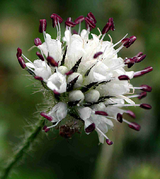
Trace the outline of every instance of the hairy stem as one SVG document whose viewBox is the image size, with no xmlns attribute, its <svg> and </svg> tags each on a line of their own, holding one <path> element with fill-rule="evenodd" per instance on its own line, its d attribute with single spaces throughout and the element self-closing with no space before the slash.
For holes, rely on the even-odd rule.
<svg viewBox="0 0 160 179">
<path fill-rule="evenodd" d="M 44 120 L 42 119 L 38 121 L 35 126 L 30 133 L 24 140 L 22 144 L 16 152 L 12 159 L 8 164 L 6 168 L 4 168 L 4 171 L 2 173 L 1 179 L 5 179 L 7 178 L 9 174 L 12 169 L 23 156 L 27 151 L 32 143 L 36 138 L 39 133 L 40 133 L 41 129 L 44 124 Z"/>
</svg>

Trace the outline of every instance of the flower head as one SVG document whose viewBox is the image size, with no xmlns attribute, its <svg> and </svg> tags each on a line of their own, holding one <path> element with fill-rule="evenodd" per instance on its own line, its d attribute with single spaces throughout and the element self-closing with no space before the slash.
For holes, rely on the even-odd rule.
<svg viewBox="0 0 160 179">
<path fill-rule="evenodd" d="M 53 27 L 57 29 L 57 38 L 52 40 L 51 36 L 46 32 L 47 23 L 45 19 L 40 20 L 39 32 L 43 33 L 44 39 L 43 44 L 39 38 L 34 39 L 35 46 L 39 51 L 35 54 L 38 56 L 38 60 L 31 61 L 22 54 L 22 50 L 18 47 L 17 52 L 17 58 L 22 68 L 27 70 L 35 79 L 40 80 L 45 90 L 51 92 L 54 106 L 50 107 L 46 112 L 41 112 L 41 115 L 54 125 L 48 126 L 44 126 L 43 130 L 47 132 L 54 127 L 59 130 L 60 135 L 66 138 L 70 138 L 75 132 L 79 132 L 83 125 L 84 129 L 87 134 L 89 134 L 95 130 L 98 134 L 100 143 L 104 143 L 104 138 L 108 145 L 114 144 L 106 135 L 108 130 L 114 127 L 113 121 L 117 121 L 119 124 L 123 123 L 127 123 L 130 128 L 139 131 L 140 129 L 140 125 L 134 122 L 130 122 L 123 118 L 123 114 L 126 113 L 135 119 L 135 114 L 131 111 L 124 108 L 131 106 L 138 106 L 145 109 L 149 109 L 152 107 L 148 104 L 137 104 L 131 99 L 135 98 L 142 99 L 153 89 L 147 85 L 142 85 L 139 87 L 135 87 L 130 83 L 131 79 L 141 76 L 153 70 L 152 67 L 148 67 L 140 71 L 135 72 L 126 70 L 127 68 L 131 68 L 134 64 L 142 61 L 147 56 L 140 52 L 134 57 L 124 59 L 118 56 L 118 52 L 124 47 L 128 48 L 136 41 L 136 36 L 124 37 L 114 45 L 110 36 L 110 41 L 105 41 L 104 39 L 107 33 L 114 30 L 114 25 L 113 18 L 110 18 L 102 30 L 102 33 L 98 28 L 99 35 L 92 34 L 91 30 L 96 27 L 97 22 L 93 14 L 90 12 L 87 17 L 79 16 L 74 22 L 70 17 L 65 21 L 66 29 L 62 38 L 60 24 L 63 20 L 58 14 L 52 14 L 51 16 Z M 86 24 L 86 29 L 81 30 L 81 24 L 84 20 Z M 72 30 L 74 26 L 79 26 L 78 32 Z M 137 90 L 141 90 L 143 91 L 137 94 Z M 116 48 L 117 44 L 120 47 Z M 89 36 L 91 33 L 91 39 Z"/>
</svg>

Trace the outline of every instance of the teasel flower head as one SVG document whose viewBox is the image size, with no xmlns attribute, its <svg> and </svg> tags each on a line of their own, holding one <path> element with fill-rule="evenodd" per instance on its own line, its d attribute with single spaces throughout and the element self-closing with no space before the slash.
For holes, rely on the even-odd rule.
<svg viewBox="0 0 160 179">
<path fill-rule="evenodd" d="M 105 140 L 108 145 L 114 144 L 106 135 L 106 134 L 109 129 L 113 129 L 114 126 L 113 121 L 117 121 L 120 125 L 125 123 L 132 129 L 139 131 L 141 127 L 135 122 L 131 122 L 123 118 L 123 114 L 125 113 L 134 118 L 136 117 L 133 111 L 129 111 L 128 107 L 132 106 L 147 109 L 152 109 L 149 104 L 142 103 L 136 104 L 133 100 L 134 98 L 143 99 L 152 89 L 149 85 L 143 84 L 139 87 L 134 87 L 131 83 L 132 79 L 139 77 L 151 71 L 154 68 L 150 67 L 144 68 L 143 70 L 134 72 L 129 69 L 135 64 L 141 62 L 147 56 L 140 52 L 133 57 L 124 59 L 118 56 L 118 52 L 123 48 L 128 48 L 135 42 L 136 38 L 135 36 L 127 37 L 127 35 L 114 45 L 109 34 L 110 41 L 104 40 L 107 33 L 115 30 L 114 25 L 113 18 L 109 18 L 109 19 L 101 32 L 98 28 L 99 35 L 91 33 L 91 30 L 95 28 L 97 22 L 95 17 L 90 11 L 86 17 L 80 16 L 73 21 L 70 16 L 65 22 L 66 29 L 62 37 L 60 25 L 64 20 L 57 14 L 52 14 L 51 16 L 53 28 L 57 30 L 57 39 L 52 39 L 50 34 L 46 32 L 47 23 L 45 19 L 40 19 L 39 32 L 43 34 L 44 42 L 37 38 L 33 41 L 37 50 L 37 59 L 32 61 L 25 57 L 20 48 L 17 49 L 17 57 L 21 67 L 29 72 L 33 76 L 35 80 L 39 80 L 43 87 L 43 91 L 48 92 L 52 97 L 50 102 L 52 105 L 40 113 L 46 120 L 43 130 L 47 132 L 52 128 L 58 129 L 61 136 L 67 138 L 71 138 L 74 133 L 80 133 L 82 127 L 88 135 L 95 130 L 98 134 L 100 143 L 104 143 Z M 85 21 L 86 29 L 81 29 L 81 23 Z M 79 29 L 77 33 L 74 29 L 77 25 Z M 136 91 L 141 91 L 140 93 Z"/>
</svg>

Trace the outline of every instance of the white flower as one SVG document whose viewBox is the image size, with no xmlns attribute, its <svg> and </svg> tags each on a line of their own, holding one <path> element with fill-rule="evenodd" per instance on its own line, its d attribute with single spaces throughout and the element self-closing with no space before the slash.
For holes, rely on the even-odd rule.
<svg viewBox="0 0 160 179">
<path fill-rule="evenodd" d="M 62 58 L 62 53 L 61 42 L 57 39 L 58 40 L 53 39 L 52 40 L 50 35 L 46 33 L 45 38 L 45 42 L 42 44 L 38 46 L 38 47 L 47 58 L 48 54 L 50 56 L 57 62 L 60 62 Z"/>
<path fill-rule="evenodd" d="M 45 61 L 40 60 L 36 60 L 32 63 L 30 62 L 26 63 L 26 66 L 29 68 L 33 69 L 34 72 L 36 76 L 42 77 L 45 82 L 48 78 L 49 78 L 52 73 L 51 74 L 51 69 L 47 64 Z"/>
<path fill-rule="evenodd" d="M 112 43 L 112 39 L 109 34 L 110 41 L 106 41 L 104 40 L 106 33 L 110 30 L 114 30 L 113 18 L 109 18 L 107 23 L 102 30 L 98 36 L 95 34 L 90 34 L 91 29 L 96 27 L 96 20 L 93 14 L 89 12 L 86 17 L 80 16 L 73 22 L 70 17 L 65 21 L 66 28 L 63 39 L 61 43 L 61 35 L 60 24 L 63 21 L 61 17 L 55 14 L 50 15 L 53 21 L 53 27 L 56 27 L 57 31 L 57 39 L 52 39 L 50 35 L 46 31 L 46 19 L 40 20 L 39 32 L 43 33 L 45 42 L 43 44 L 39 38 L 35 38 L 35 44 L 41 53 L 37 52 L 37 56 L 42 60 L 35 60 L 33 63 L 22 54 L 22 50 L 18 47 L 17 52 L 17 58 L 22 68 L 26 70 L 37 79 L 41 81 L 45 90 L 52 91 L 54 92 L 55 100 L 56 105 L 47 113 L 42 112 L 41 115 L 53 123 L 55 123 L 49 127 L 45 126 L 43 131 L 47 132 L 51 128 L 57 126 L 56 128 L 60 130 L 60 135 L 66 138 L 70 138 L 75 132 L 79 132 L 83 125 L 87 134 L 89 134 L 94 130 L 96 130 L 98 134 L 100 143 L 103 143 L 105 138 L 108 145 L 113 143 L 106 135 L 107 131 L 114 126 L 112 121 L 123 122 L 127 123 L 129 127 L 138 131 L 140 130 L 140 125 L 134 122 L 130 122 L 123 118 L 123 113 L 126 113 L 135 119 L 135 115 L 132 111 L 124 109 L 125 107 L 134 106 L 139 106 L 145 109 L 149 109 L 152 107 L 148 104 L 135 104 L 135 102 L 131 99 L 137 97 L 141 99 L 146 96 L 146 94 L 152 90 L 150 86 L 146 85 L 142 85 L 139 87 L 134 87 L 130 82 L 131 79 L 145 74 L 152 71 L 152 67 L 148 67 L 143 70 L 135 72 L 133 71 L 126 71 L 127 67 L 129 68 L 143 60 L 146 56 L 142 52 L 138 53 L 135 57 L 122 59 L 117 53 L 124 47 L 128 48 L 136 39 L 135 35 L 128 38 L 125 37 L 115 44 Z M 71 28 L 79 24 L 79 28 L 78 33 L 72 34 Z M 82 20 L 86 21 L 87 29 L 80 30 Z M 134 93 L 138 90 L 142 90 L 142 93 Z M 115 47 L 121 43 L 120 48 L 115 48 Z M 26 59 L 29 63 L 24 63 Z"/>
<path fill-rule="evenodd" d="M 47 85 L 50 89 L 54 91 L 55 90 L 60 93 L 62 93 L 66 92 L 66 87 L 67 85 L 66 80 L 66 76 L 61 74 L 60 71 L 59 73 L 57 69 L 56 72 L 57 73 L 55 73 L 49 77 L 49 79 L 47 81 Z"/>
</svg>

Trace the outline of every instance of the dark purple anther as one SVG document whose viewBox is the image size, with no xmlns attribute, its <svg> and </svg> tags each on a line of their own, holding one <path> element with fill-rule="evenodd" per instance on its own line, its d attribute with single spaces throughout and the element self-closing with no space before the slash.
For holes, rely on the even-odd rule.
<svg viewBox="0 0 160 179">
<path fill-rule="evenodd" d="M 84 21 L 85 17 L 84 19 L 84 16 L 78 16 L 80 17 L 76 18 L 74 22 L 77 24 L 82 23 L 80 22 Z"/>
<path fill-rule="evenodd" d="M 39 114 L 48 120 L 51 121 L 52 121 L 52 117 L 47 115 L 46 113 L 42 112 Z"/>
<path fill-rule="evenodd" d="M 22 56 L 18 57 L 18 60 L 20 65 L 23 69 L 27 66 L 26 65 L 23 58 L 21 57 Z"/>
<path fill-rule="evenodd" d="M 73 27 L 77 24 L 74 22 L 70 21 L 66 20 L 65 25 L 71 27 Z"/>
<path fill-rule="evenodd" d="M 63 19 L 58 15 L 54 13 L 50 16 L 52 20 L 52 24 L 53 28 L 59 23 L 57 22 L 62 23 L 63 21 Z"/>
<path fill-rule="evenodd" d="M 127 49 L 129 47 L 135 42 L 136 38 L 135 36 L 131 36 L 131 37 L 123 39 L 122 41 L 123 47 L 124 45 Z"/>
<path fill-rule="evenodd" d="M 43 128 L 44 131 L 47 127 L 46 124 Z"/>
<path fill-rule="evenodd" d="M 44 126 L 43 129 L 46 133 L 47 132 L 51 129 L 46 126 Z"/>
<path fill-rule="evenodd" d="M 95 111 L 95 114 L 99 115 L 108 116 L 108 114 L 104 111 Z"/>
<path fill-rule="evenodd" d="M 142 55 L 142 56 L 137 57 L 135 61 L 137 63 L 141 62 L 142 60 L 146 58 L 146 55 Z"/>
<path fill-rule="evenodd" d="M 39 38 L 35 38 L 34 40 L 34 44 L 37 46 L 41 45 L 42 43 L 40 39 Z"/>
<path fill-rule="evenodd" d="M 52 20 L 53 18 L 57 20 L 60 24 L 61 22 L 62 24 L 63 20 L 58 14 L 53 13 L 50 17 L 51 17 Z"/>
<path fill-rule="evenodd" d="M 120 80 L 129 80 L 129 77 L 126 75 L 121 75 L 117 78 Z"/>
<path fill-rule="evenodd" d="M 147 73 L 148 73 L 153 70 L 153 67 L 150 66 L 140 71 L 134 73 L 134 78 L 137 77 L 141 76 Z"/>
<path fill-rule="evenodd" d="M 93 58 L 95 59 L 99 56 L 103 54 L 103 52 L 98 52 L 94 54 Z"/>
<path fill-rule="evenodd" d="M 147 85 L 141 85 L 140 88 L 141 86 L 141 90 L 148 92 L 151 92 L 152 91 L 152 87 L 151 87 Z"/>
<path fill-rule="evenodd" d="M 58 67 L 58 63 L 50 56 L 49 57 L 48 55 L 47 60 L 52 66 L 57 67 Z"/>
<path fill-rule="evenodd" d="M 131 129 L 137 130 L 135 131 L 140 131 L 141 127 L 140 125 L 134 122 L 133 122 L 128 125 Z"/>
<path fill-rule="evenodd" d="M 109 18 L 109 20 L 110 30 L 113 31 L 115 30 L 113 18 Z"/>
<path fill-rule="evenodd" d="M 46 31 L 47 23 L 46 19 L 40 19 L 39 23 L 40 22 L 39 28 L 39 32 L 42 33 L 44 32 L 42 31 Z"/>
<path fill-rule="evenodd" d="M 144 91 L 140 93 L 138 97 L 138 99 L 141 99 L 147 96 L 147 92 Z"/>
<path fill-rule="evenodd" d="M 136 36 L 131 36 L 129 39 L 129 41 L 130 45 L 134 43 L 136 39 Z"/>
<path fill-rule="evenodd" d="M 139 105 L 141 106 L 139 107 L 146 109 L 151 109 L 152 107 L 152 106 L 148 104 L 143 103 Z"/>
<path fill-rule="evenodd" d="M 102 34 L 104 34 L 108 32 L 109 30 L 114 31 L 115 30 L 114 25 L 113 18 L 109 18 L 108 22 L 107 23 L 104 27 L 102 31 Z"/>
<path fill-rule="evenodd" d="M 87 17 L 85 17 L 85 20 L 88 26 L 93 29 L 94 27 L 95 29 L 96 25 L 92 20 Z"/>
<path fill-rule="evenodd" d="M 22 53 L 22 48 L 21 50 L 18 46 L 17 51 L 17 55 L 16 53 L 17 58 L 20 57 L 21 57 Z"/>
<path fill-rule="evenodd" d="M 95 124 L 93 123 L 89 125 L 85 130 L 86 133 L 90 133 L 95 130 Z"/>
<path fill-rule="evenodd" d="M 137 57 L 139 57 L 143 55 L 143 52 L 139 52 L 136 56 Z"/>
<path fill-rule="evenodd" d="M 58 91 L 54 90 L 53 89 L 53 93 L 57 96 L 60 96 L 60 93 Z"/>
<path fill-rule="evenodd" d="M 97 22 L 95 17 L 92 12 L 89 12 L 87 15 L 90 20 L 92 20 L 96 25 Z"/>
<path fill-rule="evenodd" d="M 111 140 L 107 139 L 106 138 L 106 142 L 108 145 L 112 145 L 113 143 Z"/>
<path fill-rule="evenodd" d="M 117 115 L 117 119 L 121 124 L 123 121 L 123 119 L 122 114 L 118 113 Z"/>
<path fill-rule="evenodd" d="M 40 52 L 36 52 L 36 54 L 39 58 L 40 59 L 43 61 L 44 61 L 44 57 L 42 56 Z"/>
<path fill-rule="evenodd" d="M 43 78 L 39 76 L 34 76 L 34 77 L 36 80 L 43 81 Z"/>
<path fill-rule="evenodd" d="M 135 62 L 134 58 L 128 58 L 124 60 L 125 64 L 129 67 L 127 68 L 131 68 L 134 64 Z"/>
<path fill-rule="evenodd" d="M 72 74 L 74 72 L 71 70 L 65 73 L 66 76 L 67 74 L 67 76 Z"/>
<path fill-rule="evenodd" d="M 125 112 L 133 118 L 136 118 L 136 115 L 132 112 L 134 111 L 128 110 Z"/>
</svg>

